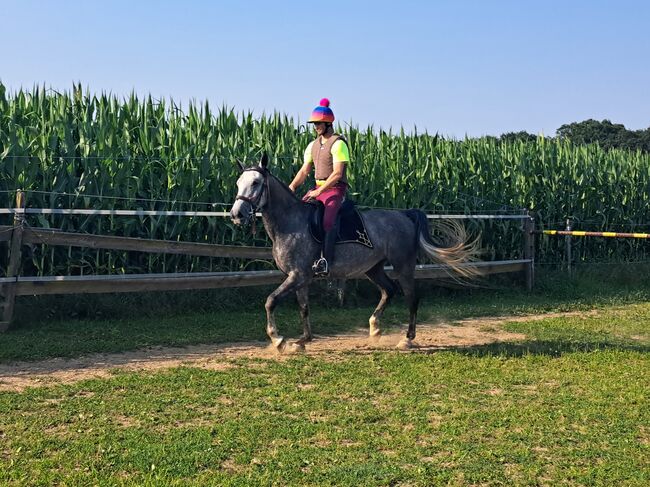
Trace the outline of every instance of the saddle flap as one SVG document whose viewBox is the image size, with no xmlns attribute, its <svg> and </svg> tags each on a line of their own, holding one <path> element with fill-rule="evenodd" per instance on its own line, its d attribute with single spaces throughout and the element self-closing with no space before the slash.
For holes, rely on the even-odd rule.
<svg viewBox="0 0 650 487">
<path fill-rule="evenodd" d="M 337 226 L 338 230 L 336 243 L 358 243 L 373 249 L 372 243 L 369 238 L 361 215 L 357 209 L 354 201 L 347 199 L 342 203 L 337 216 Z M 321 201 L 314 200 L 307 202 L 313 207 L 309 217 L 309 226 L 311 235 L 318 243 L 322 243 L 324 238 L 323 220 L 324 212 L 324 206 Z"/>
<path fill-rule="evenodd" d="M 310 232 L 313 238 L 318 242 L 322 242 L 324 236 L 323 225 L 324 207 L 323 203 L 315 199 L 305 202 L 311 206 L 311 210 L 309 216 L 309 224 Z"/>
</svg>

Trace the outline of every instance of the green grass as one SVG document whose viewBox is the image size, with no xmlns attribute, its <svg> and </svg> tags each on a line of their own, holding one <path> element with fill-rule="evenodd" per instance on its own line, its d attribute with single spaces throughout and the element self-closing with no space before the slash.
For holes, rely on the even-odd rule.
<svg viewBox="0 0 650 487">
<path fill-rule="evenodd" d="M 151 346 L 183 346 L 192 344 L 266 340 L 264 300 L 271 288 L 246 290 L 240 294 L 234 290 L 224 290 L 220 298 L 218 293 L 169 293 L 162 295 L 64 296 L 27 299 L 19 302 L 27 319 L 18 318 L 16 327 L 0 336 L 0 363 L 21 360 L 37 360 L 55 357 L 72 357 L 90 353 L 105 353 L 126 351 Z M 421 304 L 418 321 L 432 323 L 484 316 L 504 316 L 523 315 L 554 311 L 575 311 L 650 301 L 650 278 L 643 274 L 632 277 L 626 272 L 611 275 L 612 268 L 606 267 L 608 286 L 601 285 L 604 278 L 599 271 L 592 270 L 569 279 L 562 273 L 544 271 L 539 277 L 535 291 L 529 294 L 516 285 L 500 285 L 495 280 L 485 289 L 464 289 L 451 291 L 420 282 Z M 350 300 L 342 309 L 335 305 L 335 296 L 317 287 L 312 294 L 311 319 L 314 332 L 321 335 L 347 332 L 367 326 L 367 321 L 378 299 L 376 290 L 362 283 L 350 286 Z M 296 304 L 290 301 L 278 308 L 277 316 L 281 333 L 289 337 L 297 336 L 302 332 Z M 404 324 L 409 316 L 402 299 L 398 296 L 385 313 L 384 324 L 389 327 Z M 67 316 L 60 309 L 72 309 L 95 317 L 81 319 Z M 48 304 L 58 307 L 53 317 L 48 319 Z M 95 314 L 87 312 L 94 308 Z"/>
<path fill-rule="evenodd" d="M 184 367 L 156 373 L 115 373 L 111 378 L 0 395 L 0 483 L 7 485 L 382 485 L 648 485 L 650 475 L 650 408 L 648 402 L 650 302 L 628 306 L 602 307 L 598 313 L 508 324 L 506 328 L 527 334 L 525 342 L 500 345 L 498 350 L 482 347 L 464 348 L 429 354 L 387 352 L 364 355 L 301 356 L 284 361 L 240 360 L 225 362 L 221 371 Z"/>
</svg>

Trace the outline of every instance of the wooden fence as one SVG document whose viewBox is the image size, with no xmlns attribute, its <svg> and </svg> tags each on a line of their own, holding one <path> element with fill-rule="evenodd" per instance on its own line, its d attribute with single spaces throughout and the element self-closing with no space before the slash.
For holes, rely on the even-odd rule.
<svg viewBox="0 0 650 487">
<path fill-rule="evenodd" d="M 54 229 L 32 228 L 24 225 L 25 205 L 23 192 L 17 192 L 13 226 L 0 226 L 0 241 L 8 242 L 9 254 L 6 278 L 0 278 L 0 292 L 3 298 L 0 331 L 6 330 L 12 321 L 16 297 L 29 295 L 161 291 L 224 288 L 265 285 L 279 283 L 284 280 L 284 274 L 280 270 L 259 271 L 105 275 L 33 277 L 20 275 L 23 245 L 41 244 L 90 248 L 213 257 L 264 259 L 272 260 L 271 248 L 262 247 L 222 245 L 72 233 Z M 517 272 L 523 272 L 528 290 L 532 289 L 534 277 L 534 259 L 533 220 L 529 215 L 508 216 L 521 219 L 524 238 L 523 259 L 473 263 L 468 265 L 477 267 L 482 275 Z M 436 279 L 448 277 L 446 270 L 441 265 L 419 265 L 416 269 L 416 279 Z M 393 270 L 387 266 L 387 271 L 390 276 Z"/>
</svg>

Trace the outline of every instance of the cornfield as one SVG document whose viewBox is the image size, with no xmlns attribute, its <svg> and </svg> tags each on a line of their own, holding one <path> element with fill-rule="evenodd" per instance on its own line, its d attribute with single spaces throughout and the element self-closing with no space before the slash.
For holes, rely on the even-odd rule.
<svg viewBox="0 0 650 487">
<path fill-rule="evenodd" d="M 0 83 L 0 207 L 11 207 L 16 189 L 26 190 L 28 207 L 65 208 L 182 210 L 227 210 L 236 193 L 237 159 L 253 163 L 266 151 L 273 162 L 273 173 L 288 182 L 302 163 L 302 152 L 314 135 L 309 128 L 280 113 L 257 117 L 224 106 L 214 110 L 207 104 L 190 104 L 184 111 L 172 101 L 133 96 L 123 99 L 107 94 L 93 95 L 76 85 L 71 92 L 57 93 L 39 87 L 10 94 Z M 597 146 L 576 146 L 562 140 L 539 137 L 536 142 L 503 143 L 493 138 L 450 140 L 424 133 L 394 133 L 348 126 L 340 129 L 349 142 L 352 160 L 347 171 L 353 199 L 363 206 L 395 208 L 418 207 L 430 212 L 477 213 L 531 209 L 543 228 L 562 228 L 566 218 L 572 218 L 582 230 L 649 231 L 650 216 L 650 156 L 644 153 L 615 150 L 604 151 Z M 59 216 L 30 216 L 27 224 L 89 233 L 228 244 L 269 245 L 264 231 L 236 228 L 225 218 Z M 236 262 L 220 259 L 40 247 L 32 248 L 30 274 L 69 274 L 227 270 L 244 266 L 263 267 L 269 264 Z M 521 231 L 513 221 L 470 224 L 473 230 L 481 232 L 487 259 L 504 259 L 521 257 Z M 579 243 L 577 260 L 644 259 L 648 254 L 647 243 L 635 241 L 603 242 L 597 239 Z M 562 242 L 541 239 L 537 256 L 540 261 L 556 262 L 562 258 Z"/>
</svg>

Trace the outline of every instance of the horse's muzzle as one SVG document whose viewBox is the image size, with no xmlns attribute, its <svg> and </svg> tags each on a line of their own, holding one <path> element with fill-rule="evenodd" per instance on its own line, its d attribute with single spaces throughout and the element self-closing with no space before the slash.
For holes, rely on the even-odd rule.
<svg viewBox="0 0 650 487">
<path fill-rule="evenodd" d="M 230 212 L 230 217 L 232 222 L 236 225 L 246 225 L 250 221 L 251 217 L 251 211 L 245 211 L 247 205 L 243 205 L 239 200 L 233 206 Z"/>
<path fill-rule="evenodd" d="M 231 221 L 236 225 L 241 225 L 242 223 L 242 218 L 239 213 L 235 213 L 235 212 L 231 210 L 230 215 Z"/>
</svg>

